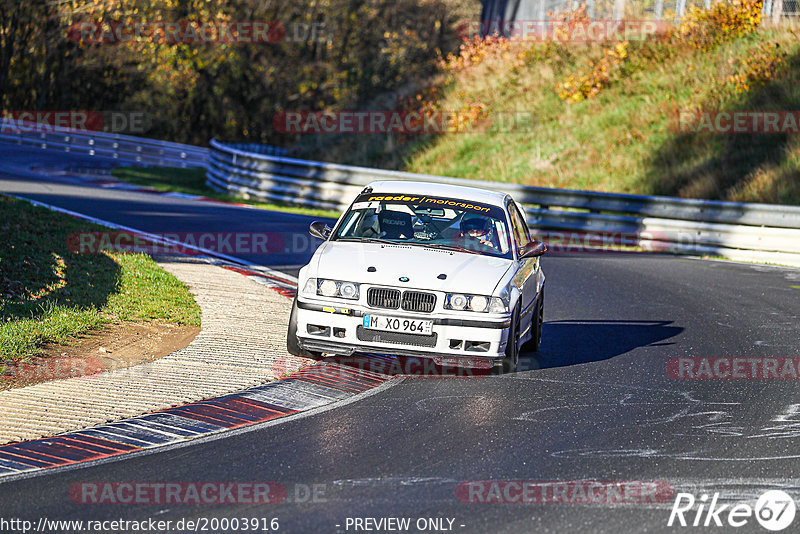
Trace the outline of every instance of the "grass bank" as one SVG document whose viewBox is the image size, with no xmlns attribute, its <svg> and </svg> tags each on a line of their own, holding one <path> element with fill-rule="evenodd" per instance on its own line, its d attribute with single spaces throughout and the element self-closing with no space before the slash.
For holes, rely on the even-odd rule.
<svg viewBox="0 0 800 534">
<path fill-rule="evenodd" d="M 71 236 L 84 231 L 100 232 L 108 229 L 0 195 L 0 317 L 0 361 L 25 359 L 41 353 L 41 347 L 48 343 L 64 343 L 81 334 L 98 329 L 108 322 L 161 320 L 178 324 L 200 325 L 201 310 L 184 284 L 161 268 L 148 255 L 120 253 L 80 254 L 72 251 L 68 243 Z"/>
<path fill-rule="evenodd" d="M 615 78 L 595 96 L 577 102 L 561 99 L 554 86 L 589 69 L 584 64 L 601 61 L 602 47 L 565 47 L 523 56 L 520 65 L 489 63 L 460 71 L 443 96 L 443 108 L 460 109 L 472 100 L 484 103 L 487 110 L 529 110 L 533 119 L 529 128 L 484 134 L 452 134 L 421 141 L 408 150 L 405 168 L 411 171 L 550 187 L 740 201 L 800 204 L 800 136 L 785 134 L 677 132 L 679 112 L 724 111 L 775 111 L 800 109 L 800 39 L 790 28 L 774 28 L 732 40 L 710 50 L 683 48 L 667 43 L 639 43 L 629 45 L 626 58 Z M 774 69 L 762 79 L 747 82 L 748 69 Z"/>
<path fill-rule="evenodd" d="M 759 19 L 760 2 L 743 0 L 741 4 L 715 4 L 715 12 L 692 11 L 678 28 L 644 40 L 606 43 L 516 42 L 495 38 L 463 45 L 461 53 L 442 62 L 443 79 L 419 94 L 412 102 L 398 102 L 397 108 L 428 113 L 453 111 L 471 127 L 462 133 L 411 135 L 389 134 L 348 136 L 315 152 L 306 150 L 314 139 L 298 146 L 303 156 L 328 161 L 458 177 L 516 183 L 537 186 L 740 201 L 800 204 L 800 135 L 788 133 L 724 133 L 680 131 L 680 112 L 800 111 L 800 32 L 790 24 L 775 27 Z M 516 113 L 518 122 L 496 127 L 499 121 Z"/>
</svg>

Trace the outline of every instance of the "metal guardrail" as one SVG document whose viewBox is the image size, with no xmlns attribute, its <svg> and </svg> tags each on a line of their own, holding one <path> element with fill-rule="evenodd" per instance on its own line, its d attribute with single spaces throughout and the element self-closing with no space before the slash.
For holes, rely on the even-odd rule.
<svg viewBox="0 0 800 534">
<path fill-rule="evenodd" d="M 284 148 L 257 143 L 225 143 L 226 146 L 246 152 L 274 156 L 280 156 L 284 157 L 288 155 L 288 150 Z"/>
<path fill-rule="evenodd" d="M 537 233 L 550 240 L 552 245 L 570 247 L 575 239 L 595 242 L 622 237 L 624 242 L 655 250 L 687 254 L 720 256 L 734 259 L 800 266 L 800 207 L 619 194 L 543 188 L 332 164 L 254 153 L 212 139 L 207 176 L 208 185 L 218 191 L 275 202 L 283 202 L 306 207 L 344 210 L 364 185 L 373 180 L 408 180 L 470 186 L 510 193 L 518 203 L 525 205 L 529 226 Z"/>
<path fill-rule="evenodd" d="M 212 139 L 211 150 L 192 146 L 116 134 L 62 128 L 0 120 L 0 141 L 106 158 L 126 164 L 207 167 L 207 184 L 215 190 L 270 201 L 340 211 L 345 209 L 365 184 L 375 180 L 408 180 L 478 187 L 508 193 L 525 206 L 530 227 L 551 244 L 551 248 L 569 250 L 602 247 L 608 242 L 637 245 L 647 249 L 687 254 L 723 256 L 733 259 L 800 266 L 800 207 L 644 196 L 532 187 L 513 184 L 462 179 L 315 162 L 284 157 L 280 149 L 251 144 L 224 144 Z"/>
<path fill-rule="evenodd" d="M 25 146 L 33 146 L 48 150 L 55 150 L 112 159 L 128 164 L 149 166 L 206 167 L 210 150 L 205 148 L 131 136 L 58 127 L 48 125 L 12 120 L 0 119 L 0 141 L 14 143 Z"/>
</svg>

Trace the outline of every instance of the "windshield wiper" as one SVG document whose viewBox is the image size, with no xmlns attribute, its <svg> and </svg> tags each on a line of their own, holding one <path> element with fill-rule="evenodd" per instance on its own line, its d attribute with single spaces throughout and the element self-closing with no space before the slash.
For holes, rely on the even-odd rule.
<svg viewBox="0 0 800 534">
<path fill-rule="evenodd" d="M 451 245 L 439 243 L 418 243 L 421 245 L 426 247 L 442 249 L 455 251 L 460 252 L 476 254 L 481 255 L 481 252 L 454 245 Z"/>
<path fill-rule="evenodd" d="M 403 241 L 394 241 L 386 239 L 376 238 L 363 238 L 349 237 L 347 238 L 339 238 L 335 241 L 374 243 L 405 246 L 418 246 L 441 249 L 474 254 L 482 255 L 481 252 L 454 245 L 451 245 L 439 243 L 411 242 Z"/>
<path fill-rule="evenodd" d="M 360 238 L 351 237 L 347 238 L 339 238 L 335 240 L 338 241 L 360 242 L 375 243 L 395 245 L 401 245 L 406 243 L 394 241 L 386 239 L 374 238 Z"/>
</svg>

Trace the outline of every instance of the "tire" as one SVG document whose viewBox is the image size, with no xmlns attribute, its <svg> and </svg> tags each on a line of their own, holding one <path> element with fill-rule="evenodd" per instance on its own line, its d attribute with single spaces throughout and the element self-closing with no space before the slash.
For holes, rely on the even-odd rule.
<svg viewBox="0 0 800 534">
<path fill-rule="evenodd" d="M 519 307 L 516 307 L 512 315 L 511 322 L 509 329 L 509 336 L 506 348 L 506 355 L 502 360 L 502 364 L 498 366 L 497 371 L 504 374 L 513 372 L 516 370 L 519 358 Z"/>
<path fill-rule="evenodd" d="M 522 347 L 525 352 L 538 352 L 541 345 L 542 335 L 542 331 L 544 316 L 544 297 L 545 299 L 544 289 L 542 289 L 539 296 L 536 309 L 533 314 L 531 327 L 532 335 L 531 339 L 526 342 Z"/>
<path fill-rule="evenodd" d="M 317 353 L 313 353 L 300 347 L 297 337 L 297 321 L 296 317 L 297 313 L 297 301 L 295 297 L 293 301 L 289 322 L 287 337 L 287 351 L 294 356 L 299 356 L 309 358 L 319 358 L 321 355 Z"/>
</svg>

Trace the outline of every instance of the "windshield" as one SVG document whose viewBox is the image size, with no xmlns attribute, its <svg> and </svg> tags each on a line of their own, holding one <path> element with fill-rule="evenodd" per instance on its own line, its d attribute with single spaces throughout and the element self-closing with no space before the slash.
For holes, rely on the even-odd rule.
<svg viewBox="0 0 800 534">
<path fill-rule="evenodd" d="M 504 210 L 498 206 L 486 205 L 459 199 L 398 194 L 368 194 L 359 196 L 340 224 L 333 239 L 344 240 L 373 241 L 432 247 L 507 258 L 512 258 Z"/>
</svg>

